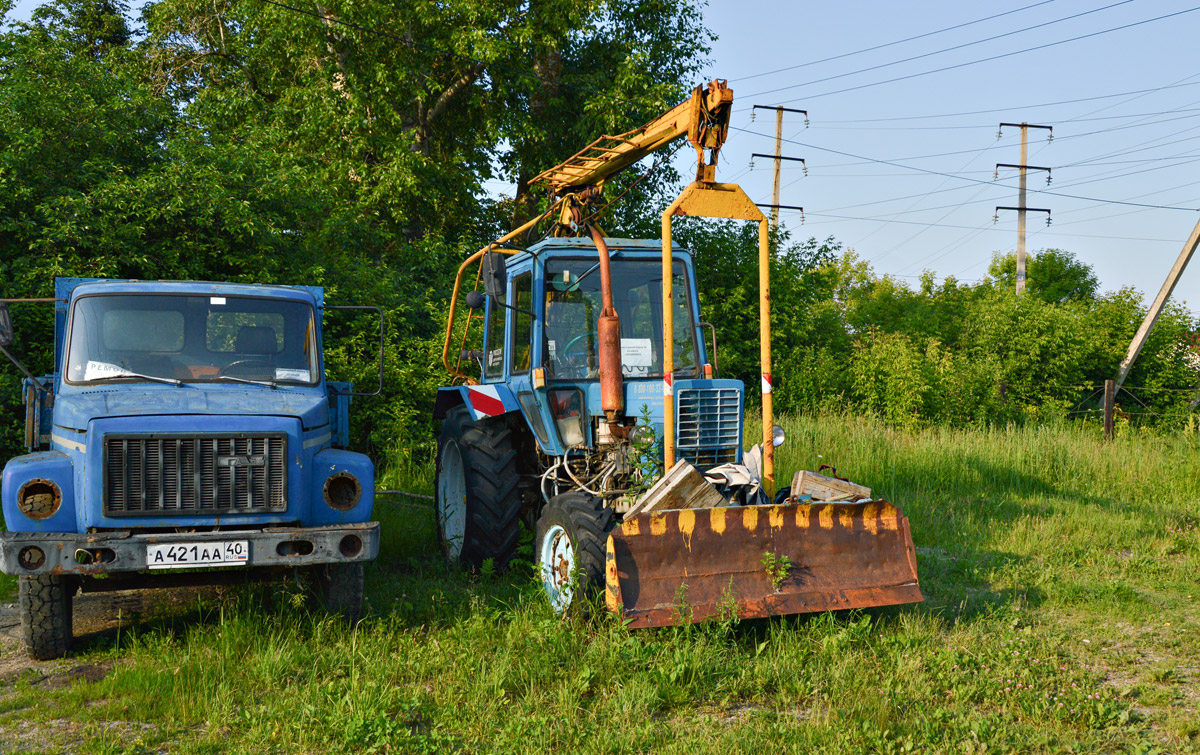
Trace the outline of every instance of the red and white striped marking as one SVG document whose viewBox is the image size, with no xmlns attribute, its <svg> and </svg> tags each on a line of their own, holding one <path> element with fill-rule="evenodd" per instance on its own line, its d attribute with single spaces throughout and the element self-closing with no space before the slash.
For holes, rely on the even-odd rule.
<svg viewBox="0 0 1200 755">
<path fill-rule="evenodd" d="M 486 385 L 468 386 L 468 394 L 470 405 L 477 415 L 489 417 L 505 414 L 504 402 L 500 399 L 496 386 Z"/>
<path fill-rule="evenodd" d="M 663 396 L 673 396 L 673 373 L 668 373 L 664 375 L 663 382 Z"/>
<path fill-rule="evenodd" d="M 771 374 L 767 373 L 761 373 L 761 392 L 764 394 L 770 394 L 772 390 Z"/>
</svg>

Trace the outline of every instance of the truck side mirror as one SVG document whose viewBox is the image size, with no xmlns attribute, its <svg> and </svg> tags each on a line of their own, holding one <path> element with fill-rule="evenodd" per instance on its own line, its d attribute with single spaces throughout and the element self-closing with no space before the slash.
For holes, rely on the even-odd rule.
<svg viewBox="0 0 1200 755">
<path fill-rule="evenodd" d="M 490 250 L 482 257 L 482 277 L 486 294 L 496 299 L 500 299 L 505 296 L 507 277 L 504 255 Z"/>
<path fill-rule="evenodd" d="M 7 302 L 0 301 L 0 347 L 6 347 L 12 345 L 14 339 L 13 328 L 10 313 L 8 309 Z"/>
</svg>

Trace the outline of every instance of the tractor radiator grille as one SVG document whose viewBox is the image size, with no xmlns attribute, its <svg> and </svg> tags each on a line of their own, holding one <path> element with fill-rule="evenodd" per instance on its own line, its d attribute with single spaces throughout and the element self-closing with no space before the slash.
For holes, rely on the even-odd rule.
<svg viewBox="0 0 1200 755">
<path fill-rule="evenodd" d="M 238 433 L 200 436 L 106 435 L 104 443 L 104 474 L 103 511 L 108 516 L 139 515 L 179 515 L 282 512 L 287 509 L 286 482 L 287 440 L 284 434 Z"/>
<path fill-rule="evenodd" d="M 741 439 L 741 392 L 735 388 L 680 388 L 677 392 L 676 446 L 680 454 L 700 470 L 724 463 L 735 462 Z"/>
</svg>

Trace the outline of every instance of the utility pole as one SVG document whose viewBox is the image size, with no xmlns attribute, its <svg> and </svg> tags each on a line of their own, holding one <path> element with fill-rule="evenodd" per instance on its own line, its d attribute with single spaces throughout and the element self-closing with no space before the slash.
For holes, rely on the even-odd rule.
<svg viewBox="0 0 1200 755">
<path fill-rule="evenodd" d="M 1125 359 L 1120 363 L 1115 385 L 1119 388 L 1123 384 L 1172 292 L 1200 242 L 1200 222 L 1197 222 L 1165 280 L 1129 347 Z"/>
<path fill-rule="evenodd" d="M 808 126 L 808 114 L 806 110 L 793 109 L 776 106 L 753 105 L 752 112 L 758 109 L 775 110 L 776 118 L 775 153 L 771 155 L 759 153 L 752 153 L 751 160 L 755 157 L 773 158 L 774 162 L 773 188 L 772 203 L 766 206 L 771 209 L 770 224 L 772 229 L 778 228 L 779 218 L 779 209 L 803 209 L 789 206 L 785 207 L 780 205 L 781 164 L 783 160 L 795 161 L 804 164 L 805 174 L 807 170 L 805 160 L 799 158 L 787 157 L 782 156 L 782 141 L 783 113 L 787 112 L 803 114 L 805 118 L 805 125 Z"/>
<path fill-rule="evenodd" d="M 1050 209 L 1028 208 L 1026 202 L 1027 170 L 1045 170 L 1049 174 L 1051 169 L 1047 167 L 1031 166 L 1027 165 L 1028 153 L 1028 129 L 1033 128 L 1046 129 L 1052 133 L 1052 126 L 1036 125 L 1025 123 L 1005 123 L 1001 122 L 999 135 L 1005 126 L 1021 128 L 1021 142 L 1020 161 L 1018 165 L 1000 163 L 996 165 L 997 177 L 999 168 L 1010 167 L 1019 169 L 1019 199 L 1017 207 L 996 207 L 997 215 L 999 210 L 1016 210 L 1018 214 L 1018 241 L 1016 287 L 1016 292 L 1019 296 L 1024 293 L 1026 281 L 1026 215 L 1027 211 L 1045 212 L 1049 224 Z"/>
</svg>

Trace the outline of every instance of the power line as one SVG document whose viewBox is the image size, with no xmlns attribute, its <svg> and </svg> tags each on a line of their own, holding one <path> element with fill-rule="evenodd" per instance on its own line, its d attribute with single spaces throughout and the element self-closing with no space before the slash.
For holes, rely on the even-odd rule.
<svg viewBox="0 0 1200 755">
<path fill-rule="evenodd" d="M 738 80 L 744 81 L 819 64 L 878 50 L 973 25 L 1041 6 L 1054 1 L 1052 0 L 1043 0 L 1043 1 L 1005 12 L 929 32 L 855 51 L 832 56 L 818 60 L 742 77 Z"/>
<path fill-rule="evenodd" d="M 1133 2 L 1135 0 L 1120 0 L 1118 2 L 1098 8 L 986 38 L 886 63 L 879 64 L 849 72 L 834 75 L 797 84 L 790 85 L 760 92 L 750 95 L 752 99 L 765 95 L 847 77 L 925 58 L 1007 37 L 1089 15 Z"/>
<path fill-rule="evenodd" d="M 824 123 L 861 123 L 884 122 L 946 118 L 1026 110 L 1087 102 L 1157 92 L 1181 87 L 1200 86 L 1200 81 L 1189 83 L 1178 83 L 1159 87 L 1080 98 L 1028 105 L 1015 106 L 951 113 L 944 113 L 925 115 L 903 116 L 844 120 L 822 121 Z M 1068 122 L 1073 119 L 1057 119 L 1063 122 Z"/>
<path fill-rule="evenodd" d="M 790 139 L 784 139 L 784 141 L 804 147 L 860 160 L 893 166 L 931 175 L 946 176 L 972 183 L 992 185 L 993 182 L 970 178 L 891 161 L 870 158 L 842 151 L 810 144 Z M 1041 189 L 1031 189 L 1036 193 L 1093 202 L 1163 209 L 1195 211 L 1194 208 L 1153 205 L 1074 195 Z M 773 138 L 767 135 L 745 129 L 735 128 L 733 129 L 764 138 Z"/>
<path fill-rule="evenodd" d="M 1182 15 L 1200 10 L 1200 5 L 1184 10 L 1095 32 L 1006 53 L 996 55 L 930 70 L 840 89 L 778 102 L 774 104 L 786 104 L 804 99 L 809 100 L 915 78 L 992 61 L 1090 38 Z"/>
</svg>

